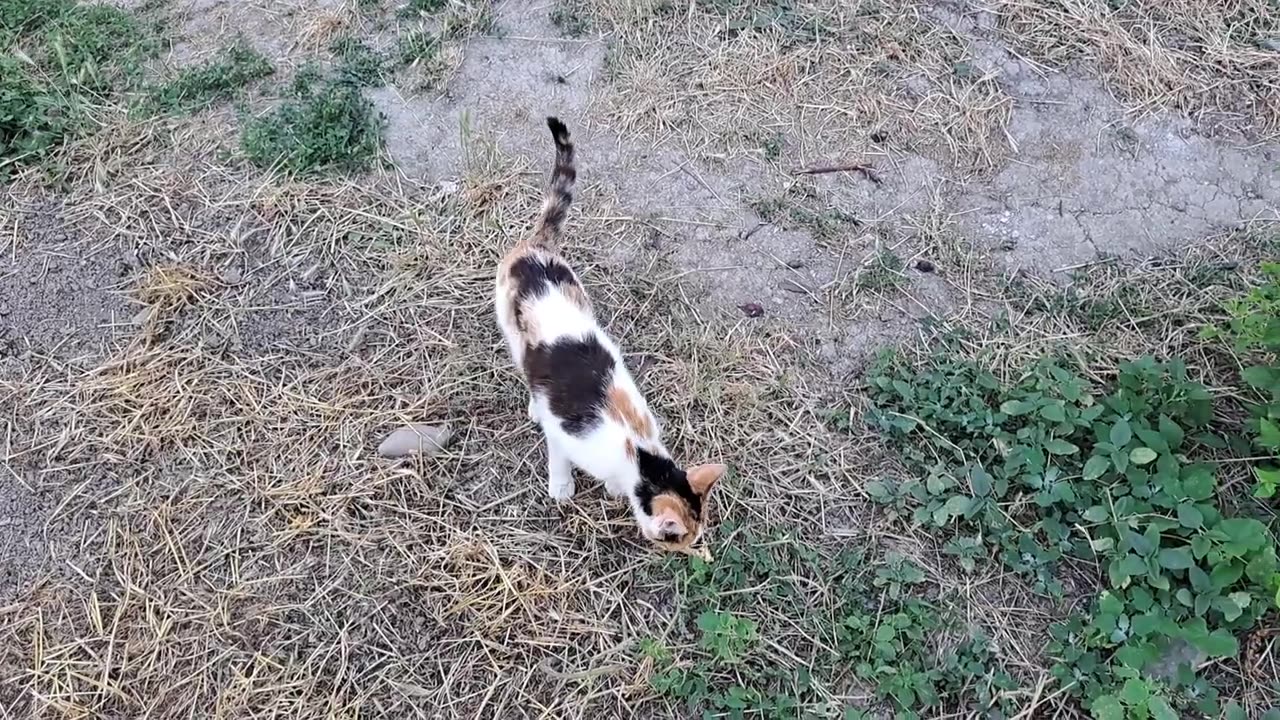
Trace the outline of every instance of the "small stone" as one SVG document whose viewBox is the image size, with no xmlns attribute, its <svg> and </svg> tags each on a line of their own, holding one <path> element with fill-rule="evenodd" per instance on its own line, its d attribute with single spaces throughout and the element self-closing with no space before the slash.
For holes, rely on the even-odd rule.
<svg viewBox="0 0 1280 720">
<path fill-rule="evenodd" d="M 347 353 L 354 353 L 364 345 L 368 330 L 366 326 L 361 326 L 354 332 L 345 349 Z"/>
<path fill-rule="evenodd" d="M 763 307 L 757 303 L 746 303 L 738 306 L 748 318 L 757 318 L 763 316 L 765 312 Z"/>
<path fill-rule="evenodd" d="M 931 273 L 935 271 L 935 266 L 931 261 L 924 259 L 918 259 L 915 266 L 917 270 L 923 273 Z"/>
<path fill-rule="evenodd" d="M 132 321 L 134 325 L 143 326 L 149 322 L 155 313 L 155 306 L 144 306 L 133 316 Z"/>
<path fill-rule="evenodd" d="M 221 275 L 222 282 L 227 285 L 238 285 L 243 279 L 243 273 L 237 268 L 231 267 L 223 271 Z"/>
<path fill-rule="evenodd" d="M 788 278 L 781 281 L 781 288 L 785 291 L 800 294 L 809 294 L 811 291 L 804 284 L 792 279 Z"/>
<path fill-rule="evenodd" d="M 206 346 L 216 352 L 221 352 L 226 346 L 229 340 L 218 328 L 209 328 L 205 330 L 203 339 Z"/>
<path fill-rule="evenodd" d="M 377 451 L 380 456 L 390 458 L 399 458 L 417 454 L 431 456 L 447 447 L 452 438 L 452 432 L 448 425 L 436 425 L 416 423 L 390 433 L 379 445 Z"/>
<path fill-rule="evenodd" d="M 7 316 L 10 314 L 11 310 L 10 306 L 6 303 L 0 301 L 0 317 Z"/>
<path fill-rule="evenodd" d="M 1206 659 L 1206 654 L 1180 638 L 1169 642 L 1167 646 L 1158 658 L 1150 662 L 1143 670 L 1144 674 L 1168 681 L 1176 677 L 1178 667 L 1185 664 L 1192 668 L 1196 667 Z"/>
<path fill-rule="evenodd" d="M 785 265 L 789 268 L 794 269 L 798 269 L 804 267 L 804 261 L 797 259 L 792 259 L 785 262 Z"/>
</svg>

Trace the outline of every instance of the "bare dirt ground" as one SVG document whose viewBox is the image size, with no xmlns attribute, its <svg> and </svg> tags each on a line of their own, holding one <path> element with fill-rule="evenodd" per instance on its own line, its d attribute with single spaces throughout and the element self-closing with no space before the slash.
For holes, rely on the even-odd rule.
<svg viewBox="0 0 1280 720">
<path fill-rule="evenodd" d="M 567 250 L 665 422 L 668 443 L 682 459 L 722 459 L 734 468 L 713 510 L 728 525 L 785 528 L 814 549 L 896 547 L 919 556 L 941 598 L 970 623 L 986 628 L 1023 685 L 1022 717 L 1070 716 L 1071 703 L 1047 691 L 1028 627 L 1044 627 L 1054 612 L 999 570 L 971 578 L 942 562 L 936 548 L 879 515 L 862 488 L 891 463 L 874 436 L 833 426 L 830 414 L 858 408 L 857 378 L 878 350 L 909 342 L 925 321 L 977 327 L 1014 306 L 1010 280 L 1057 288 L 1084 266 L 1140 267 L 1127 280 L 1160 285 L 1164 258 L 1193 255 L 1235 267 L 1267 251 L 1240 238 L 1280 219 L 1280 52 L 1211 43 L 1224 21 L 1209 2 L 1152 3 L 1130 23 L 1083 2 L 799 2 L 785 6 L 822 24 L 751 29 L 749 2 L 495 2 L 493 28 L 446 46 L 442 79 L 425 87 L 408 72 L 365 92 L 385 117 L 386 167 L 358 177 L 296 178 L 255 168 L 239 156 L 235 107 L 146 121 L 104 109 L 102 131 L 63 150 L 70 175 L 56 188 L 30 172 L 5 189 L 0 225 L 0 717 L 685 717 L 649 688 L 654 661 L 635 652 L 642 637 L 678 648 L 691 643 L 672 564 L 641 544 L 622 506 L 591 486 L 564 508 L 544 497 L 542 450 L 490 316 L 491 268 L 534 216 L 549 152 L 543 116 L 564 118 L 578 143 L 580 185 Z M 395 7 L 336 1 L 179 2 L 168 68 L 197 62 L 240 34 L 275 63 L 278 83 L 311 58 L 329 64 L 328 40 L 348 32 L 389 48 L 398 30 Z M 392 462 L 375 456 L 378 439 L 406 422 L 452 423 L 458 440 L 438 458 Z M 1084 328 L 1013 314 L 1028 336 L 1011 354 L 1051 339 L 1101 343 L 1123 356 L 1126 327 Z M 870 701 L 857 683 L 831 682 L 800 716 L 832 716 Z M 801 631 L 773 639 L 785 664 L 803 666 L 823 643 Z M 550 20 L 565 8 L 588 23 L 576 38 Z M 1202 63 L 1201 43 L 1223 55 Z"/>
</svg>

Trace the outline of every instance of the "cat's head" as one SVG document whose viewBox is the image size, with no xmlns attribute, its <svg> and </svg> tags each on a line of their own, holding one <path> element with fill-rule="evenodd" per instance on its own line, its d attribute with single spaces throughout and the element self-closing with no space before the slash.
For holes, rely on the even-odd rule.
<svg viewBox="0 0 1280 720">
<path fill-rule="evenodd" d="M 642 533 L 662 548 L 673 551 L 687 551 L 700 536 L 706 523 L 708 499 L 711 488 L 728 472 L 724 464 L 705 464 L 683 469 L 666 457 L 641 451 L 639 455 L 641 481 L 637 491 L 639 523 Z"/>
</svg>

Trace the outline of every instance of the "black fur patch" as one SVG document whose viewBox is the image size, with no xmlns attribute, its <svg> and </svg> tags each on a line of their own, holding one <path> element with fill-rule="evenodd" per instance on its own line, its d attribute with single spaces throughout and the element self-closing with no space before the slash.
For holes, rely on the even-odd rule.
<svg viewBox="0 0 1280 720">
<path fill-rule="evenodd" d="M 615 363 L 613 358 L 602 344 L 593 337 L 584 339 L 563 338 L 552 344 L 540 344 L 526 348 L 524 359 L 524 369 L 532 389 L 546 394 L 552 411 L 561 421 L 563 429 L 572 436 L 585 434 L 600 421 Z"/>
<path fill-rule="evenodd" d="M 637 490 L 637 496 L 645 513 L 652 515 L 652 500 L 664 492 L 672 492 L 682 498 L 689 506 L 695 518 L 702 518 L 702 500 L 689 485 L 685 471 L 676 465 L 670 458 L 652 454 L 638 447 L 638 462 L 642 481 Z"/>
<path fill-rule="evenodd" d="M 564 263 L 554 258 L 543 257 L 536 255 L 526 255 L 515 261 L 510 268 L 510 275 L 517 288 L 516 297 L 518 303 L 532 297 L 539 297 L 548 291 L 550 285 L 577 285 L 578 282 L 572 270 Z"/>
<path fill-rule="evenodd" d="M 547 293 L 552 285 L 563 285 L 567 286 L 579 284 L 571 268 L 557 259 L 533 255 L 526 255 L 513 262 L 509 272 L 516 289 L 514 308 L 514 316 L 518 326 L 522 327 L 523 305 L 526 300 L 543 296 Z"/>
</svg>

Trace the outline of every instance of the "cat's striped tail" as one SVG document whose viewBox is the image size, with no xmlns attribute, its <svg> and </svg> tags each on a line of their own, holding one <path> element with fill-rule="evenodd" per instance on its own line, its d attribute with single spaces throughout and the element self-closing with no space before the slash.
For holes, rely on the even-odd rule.
<svg viewBox="0 0 1280 720">
<path fill-rule="evenodd" d="M 553 248 L 560 235 L 573 197 L 572 193 L 576 178 L 576 170 L 574 162 L 575 151 L 567 127 L 556 117 L 547 117 L 547 124 L 552 134 L 556 148 L 556 154 L 541 213 L 536 223 L 532 239 L 533 244 Z"/>
</svg>

